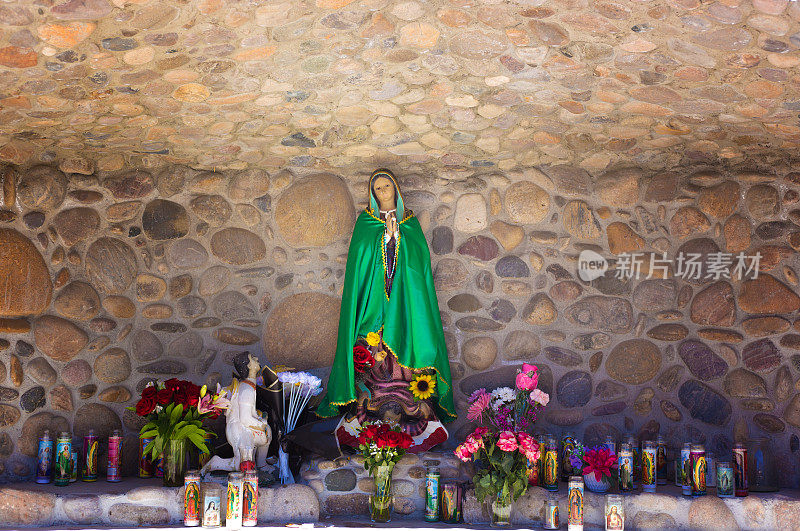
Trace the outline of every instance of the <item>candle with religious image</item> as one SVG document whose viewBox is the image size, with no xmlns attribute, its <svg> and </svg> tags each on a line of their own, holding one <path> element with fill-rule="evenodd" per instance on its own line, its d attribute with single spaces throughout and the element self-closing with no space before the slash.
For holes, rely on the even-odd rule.
<svg viewBox="0 0 800 531">
<path fill-rule="evenodd" d="M 733 465 L 729 462 L 721 461 L 716 463 L 717 489 L 717 495 L 721 498 L 734 497 L 735 488 L 734 487 L 735 483 Z"/>
<path fill-rule="evenodd" d="M 657 452 L 655 443 L 652 441 L 645 441 L 643 445 L 642 454 L 642 487 L 644 492 L 655 492 L 657 483 L 656 476 L 656 466 Z"/>
<path fill-rule="evenodd" d="M 122 478 L 121 474 L 122 452 L 122 441 L 121 430 L 114 430 L 109 438 L 108 445 L 108 454 L 107 477 L 107 482 L 119 482 Z"/>
<path fill-rule="evenodd" d="M 749 489 L 748 476 L 747 449 L 742 443 L 735 443 L 733 450 L 733 461 L 735 484 L 735 496 L 740 497 L 747 497 Z"/>
<path fill-rule="evenodd" d="M 258 517 L 258 473 L 254 470 L 250 470 L 244 473 L 243 484 L 242 507 L 242 520 L 243 526 L 250 527 L 256 526 Z"/>
<path fill-rule="evenodd" d="M 627 443 L 622 443 L 620 449 L 618 457 L 619 477 L 619 490 L 622 492 L 628 492 L 633 491 L 633 454 L 629 444 Z"/>
<path fill-rule="evenodd" d="M 71 444 L 71 438 L 68 432 L 61 432 L 56 443 L 54 459 L 55 468 L 54 473 L 54 484 L 57 486 L 67 486 L 70 480 L 71 474 L 72 451 Z"/>
<path fill-rule="evenodd" d="M 568 432 L 563 435 L 561 442 L 561 458 L 560 462 L 561 476 L 561 480 L 567 482 L 573 473 L 573 468 L 570 461 L 570 457 L 575 449 L 576 440 L 574 436 L 571 432 Z"/>
<path fill-rule="evenodd" d="M 542 486 L 547 490 L 552 491 L 558 491 L 558 485 L 559 476 L 558 471 L 558 465 L 559 461 L 558 456 L 558 446 L 555 438 L 551 436 L 547 439 L 546 447 L 544 452 L 545 456 L 544 461 L 544 481 Z"/>
<path fill-rule="evenodd" d="M 625 514 L 622 496 L 614 494 L 606 494 L 605 513 L 605 531 L 623 531 L 625 522 Z"/>
<path fill-rule="evenodd" d="M 544 486 L 544 464 L 546 449 L 547 441 L 547 437 L 542 434 L 537 437 L 537 441 L 539 445 L 539 449 L 538 470 L 538 486 Z"/>
<path fill-rule="evenodd" d="M 84 466 L 82 476 L 82 480 L 86 482 L 93 482 L 97 480 L 98 476 L 98 456 L 99 446 L 98 439 L 93 430 L 90 429 L 87 435 L 84 436 L 83 441 Z"/>
<path fill-rule="evenodd" d="M 222 487 L 216 483 L 209 483 L 203 489 L 203 500 L 202 507 L 203 511 L 202 520 L 202 527 L 207 529 L 220 527 L 222 520 L 221 516 L 222 504 L 224 501 Z"/>
<path fill-rule="evenodd" d="M 691 459 L 691 495 L 694 497 L 704 496 L 706 493 L 706 484 L 707 464 L 705 454 L 705 450 L 703 445 L 692 445 L 690 453 Z"/>
<path fill-rule="evenodd" d="M 557 494 L 552 493 L 548 495 L 545 505 L 545 515 L 543 529 L 556 530 L 560 528 L 559 504 Z"/>
<path fill-rule="evenodd" d="M 45 430 L 43 434 L 39 439 L 37 455 L 37 468 L 36 483 L 45 484 L 50 482 L 51 480 L 53 464 L 53 452 L 54 446 L 53 441 L 50 437 L 49 430 Z"/>
<path fill-rule="evenodd" d="M 583 531 L 584 507 L 584 484 L 582 476 L 571 476 L 569 480 L 568 500 L 568 531 Z"/>
<path fill-rule="evenodd" d="M 685 443 L 682 447 L 680 457 L 682 482 L 681 486 L 682 490 L 682 494 L 688 496 L 692 494 L 691 481 L 692 483 L 691 456 L 691 447 L 690 443 Z"/>
<path fill-rule="evenodd" d="M 201 517 L 200 482 L 200 476 L 198 470 L 191 470 L 186 472 L 184 483 L 184 526 L 191 527 L 199 526 Z"/>
<path fill-rule="evenodd" d="M 667 461 L 667 453 L 666 442 L 662 435 L 658 435 L 656 442 L 656 477 L 658 485 L 667 485 L 667 472 L 668 468 Z"/>
<path fill-rule="evenodd" d="M 242 472 L 231 472 L 228 476 L 227 498 L 226 509 L 226 529 L 231 530 L 237 530 L 242 528 L 242 521 L 243 505 L 242 501 L 243 481 L 244 477 Z"/>
</svg>

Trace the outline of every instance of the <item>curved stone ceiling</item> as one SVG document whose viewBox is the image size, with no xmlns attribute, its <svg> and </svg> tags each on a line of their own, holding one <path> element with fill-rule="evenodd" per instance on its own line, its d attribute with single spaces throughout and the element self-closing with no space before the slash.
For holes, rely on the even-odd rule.
<svg viewBox="0 0 800 531">
<path fill-rule="evenodd" d="M 798 147 L 800 5 L 784 0 L 554 1 L 441 0 L 437 1 L 335 0 L 258 2 L 228 1 L 69 0 L 64 3 L 4 3 L 0 8 L 0 66 L 0 160 L 22 165 L 56 161 L 66 173 L 88 173 L 178 162 L 200 169 L 301 166 L 340 168 L 384 163 L 399 168 L 513 168 L 567 163 L 595 172 L 624 160 L 657 169 L 688 162 L 741 162 L 752 156 L 785 157 Z"/>
</svg>

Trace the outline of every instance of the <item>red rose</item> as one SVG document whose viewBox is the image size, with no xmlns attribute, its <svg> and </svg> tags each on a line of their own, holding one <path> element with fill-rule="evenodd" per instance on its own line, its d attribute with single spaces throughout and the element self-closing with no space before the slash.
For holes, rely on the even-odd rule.
<svg viewBox="0 0 800 531">
<path fill-rule="evenodd" d="M 199 400 L 199 396 L 201 388 L 195 384 L 191 382 L 186 382 L 185 390 L 187 395 L 185 402 L 182 402 L 185 407 L 196 407 Z"/>
<path fill-rule="evenodd" d="M 182 387 L 183 382 L 175 378 L 171 378 L 164 382 L 165 388 L 174 392 L 178 390 Z"/>
<path fill-rule="evenodd" d="M 377 447 L 381 448 L 385 447 L 390 446 L 388 439 L 388 434 L 386 433 L 377 433 L 374 439 L 375 443 L 376 443 Z"/>
<path fill-rule="evenodd" d="M 361 345 L 356 345 L 353 350 L 353 361 L 355 370 L 360 373 L 364 373 L 374 365 L 375 361 L 370 351 L 365 347 Z"/>
<path fill-rule="evenodd" d="M 174 392 L 169 389 L 162 389 L 157 392 L 157 403 L 160 405 L 165 406 L 172 402 Z"/>
<path fill-rule="evenodd" d="M 404 448 L 402 449 L 407 449 L 411 447 L 413 443 L 413 441 L 412 437 L 405 433 L 401 433 L 401 441 L 399 445 L 399 447 Z"/>
<path fill-rule="evenodd" d="M 403 439 L 403 434 L 397 431 L 389 431 L 386 435 L 387 445 L 391 447 L 401 447 Z"/>
<path fill-rule="evenodd" d="M 364 427 L 361 431 L 358 438 L 360 444 L 366 445 L 373 441 L 377 432 L 377 428 L 373 423 Z"/>
<path fill-rule="evenodd" d="M 142 398 L 151 398 L 155 399 L 157 394 L 157 390 L 156 387 L 152 386 L 147 386 L 142 392 Z"/>
<path fill-rule="evenodd" d="M 176 404 L 180 404 L 184 406 L 184 410 L 187 406 L 187 402 L 189 396 L 186 388 L 179 388 L 174 394 L 174 401 Z"/>
<path fill-rule="evenodd" d="M 137 415 L 141 416 L 145 416 L 149 414 L 153 411 L 156 406 L 156 398 L 155 393 L 150 393 L 151 396 L 145 397 L 143 392 L 143 397 L 137 402 L 136 407 L 136 411 Z"/>
</svg>

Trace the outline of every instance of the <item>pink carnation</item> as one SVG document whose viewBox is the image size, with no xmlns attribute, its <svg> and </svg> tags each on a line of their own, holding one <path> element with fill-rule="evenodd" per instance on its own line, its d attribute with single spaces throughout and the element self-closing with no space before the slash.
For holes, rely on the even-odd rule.
<svg viewBox="0 0 800 531">
<path fill-rule="evenodd" d="M 517 433 L 517 437 L 520 452 L 524 454 L 528 460 L 534 461 L 538 459 L 540 454 L 538 442 L 531 436 L 523 432 Z"/>
<path fill-rule="evenodd" d="M 465 449 L 464 445 L 459 445 L 454 452 L 455 456 L 464 462 L 467 462 L 471 460 L 472 454 Z"/>
<path fill-rule="evenodd" d="M 532 390 L 536 388 L 538 384 L 538 367 L 525 363 L 524 362 L 522 372 L 518 373 L 516 377 L 516 388 L 523 390 Z"/>
<path fill-rule="evenodd" d="M 499 438 L 497 445 L 502 451 L 508 452 L 512 452 L 516 450 L 518 446 L 516 438 L 513 432 L 508 431 L 504 431 L 500 433 Z"/>
<path fill-rule="evenodd" d="M 535 403 L 541 404 L 542 406 L 546 406 L 549 402 L 549 394 L 545 393 L 540 389 L 534 389 L 530 395 L 530 400 Z"/>
<path fill-rule="evenodd" d="M 479 427 L 474 430 L 474 431 L 470 436 L 470 437 L 477 438 L 482 438 L 489 431 L 488 428 L 484 427 Z"/>
</svg>

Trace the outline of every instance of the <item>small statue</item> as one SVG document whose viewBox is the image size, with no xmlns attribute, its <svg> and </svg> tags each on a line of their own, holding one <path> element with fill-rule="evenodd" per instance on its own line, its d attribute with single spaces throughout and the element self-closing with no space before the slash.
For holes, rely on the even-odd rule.
<svg viewBox="0 0 800 531">
<path fill-rule="evenodd" d="M 400 426 L 414 441 L 411 452 L 425 451 L 447 439 L 448 433 L 443 424 L 455 419 L 451 387 L 450 368 L 432 275 L 429 249 L 419 222 L 410 210 L 405 209 L 403 198 L 395 178 L 389 170 L 376 170 L 369 181 L 369 205 L 356 221 L 348 253 L 340 314 L 336 355 L 328 383 L 326 396 L 317 410 L 318 416 L 329 417 L 344 414 L 335 432 L 340 443 L 355 447 L 357 433 L 365 421 L 386 421 Z"/>
<path fill-rule="evenodd" d="M 256 380 L 261 371 L 260 365 L 256 357 L 248 354 L 246 358 L 237 358 L 234 362 L 234 366 L 240 375 L 247 375 L 240 381 L 234 378 L 231 385 L 228 389 L 231 395 L 229 408 L 226 412 L 226 437 L 233 450 L 233 457 L 226 459 L 214 455 L 201 470 L 204 475 L 208 470 L 217 470 L 238 471 L 241 459 L 240 448 L 251 447 L 255 449 L 256 459 L 256 465 L 259 469 L 265 466 L 269 448 L 272 438 L 272 430 L 267 419 L 261 416 L 256 407 Z"/>
</svg>

